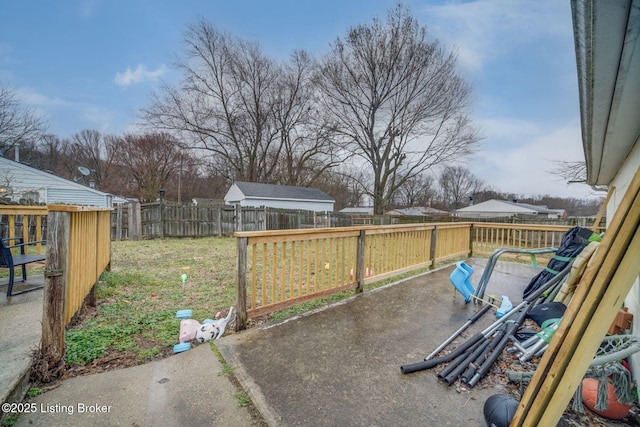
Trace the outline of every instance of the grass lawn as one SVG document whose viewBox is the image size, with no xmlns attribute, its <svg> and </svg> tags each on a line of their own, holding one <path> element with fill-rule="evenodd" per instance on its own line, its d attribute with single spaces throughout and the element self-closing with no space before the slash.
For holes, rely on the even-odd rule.
<svg viewBox="0 0 640 427">
<path fill-rule="evenodd" d="M 193 309 L 192 318 L 201 322 L 205 319 L 215 317 L 218 312 L 225 316 L 231 306 L 236 304 L 235 264 L 236 260 L 236 238 L 175 239 L 112 242 L 112 254 L 111 271 L 103 273 L 97 286 L 97 309 L 86 309 L 68 329 L 66 335 L 66 358 L 68 375 L 76 375 L 136 365 L 172 355 L 173 346 L 178 343 L 180 320 L 175 317 L 176 311 L 183 309 Z M 249 320 L 251 324 L 277 321 L 349 297 L 354 291 L 338 293 L 282 310 L 259 320 Z M 422 269 L 366 285 L 364 291 L 426 271 Z"/>
<path fill-rule="evenodd" d="M 126 365 L 141 363 L 171 354 L 173 345 L 178 343 L 180 321 L 175 316 L 177 309 L 193 309 L 193 319 L 200 321 L 213 317 L 220 310 L 224 316 L 236 300 L 235 272 L 236 241 L 232 238 L 205 238 L 201 239 L 182 239 L 112 242 L 111 271 L 102 275 L 97 287 L 98 310 L 88 310 L 67 332 L 67 364 L 75 367 L 101 363 L 100 358 L 106 358 L 111 363 L 117 360 Z M 182 280 L 182 274 L 186 274 L 186 282 Z"/>
<path fill-rule="evenodd" d="M 235 267 L 236 257 L 236 238 L 203 238 L 199 239 L 177 239 L 112 242 L 111 271 L 103 273 L 97 287 L 97 309 L 88 309 L 68 329 L 66 335 L 67 349 L 66 353 L 67 371 L 72 375 L 112 369 L 144 363 L 173 354 L 173 346 L 178 343 L 180 321 L 175 317 L 176 311 L 183 309 L 193 309 L 193 319 L 200 321 L 213 317 L 219 312 L 225 317 L 229 308 L 236 303 Z M 350 296 L 354 292 L 342 292 L 280 311 L 269 317 L 268 321 L 276 321 Z M 367 289 L 380 286 L 402 277 L 420 273 L 414 272 L 368 285 Z M 182 274 L 186 274 L 186 282 L 182 280 Z"/>
</svg>

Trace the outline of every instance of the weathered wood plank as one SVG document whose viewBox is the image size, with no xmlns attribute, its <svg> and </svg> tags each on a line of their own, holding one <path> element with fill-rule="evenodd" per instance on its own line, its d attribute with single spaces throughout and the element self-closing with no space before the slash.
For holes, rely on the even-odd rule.
<svg viewBox="0 0 640 427">
<path fill-rule="evenodd" d="M 619 294 L 627 294 L 633 282 L 629 275 L 634 272 L 626 263 L 635 264 L 635 277 L 638 277 L 637 252 L 632 251 L 637 246 L 638 228 L 640 221 L 640 172 L 637 172 L 621 201 L 602 241 L 583 277 L 533 377 L 523 396 L 511 425 L 520 426 L 556 425 L 569 401 L 576 385 L 582 379 L 589 363 L 619 307 L 606 307 L 619 299 Z M 599 310 L 600 319 L 594 319 L 594 314 Z M 582 348 L 582 354 L 576 353 Z"/>
<path fill-rule="evenodd" d="M 246 328 L 247 316 L 247 308 L 246 303 L 247 299 L 246 290 L 246 271 L 247 249 L 247 238 L 239 238 L 237 241 L 237 260 L 236 264 L 237 270 L 237 310 L 235 326 L 235 331 L 243 330 Z"/>
<path fill-rule="evenodd" d="M 43 310 L 42 333 L 40 351 L 40 358 L 47 363 L 50 369 L 57 367 L 64 363 L 65 345 L 65 308 L 66 286 L 68 271 L 68 252 L 70 225 L 70 213 L 53 211 L 49 213 L 47 233 L 47 255 L 45 263 L 45 282 L 43 300 Z"/>
</svg>

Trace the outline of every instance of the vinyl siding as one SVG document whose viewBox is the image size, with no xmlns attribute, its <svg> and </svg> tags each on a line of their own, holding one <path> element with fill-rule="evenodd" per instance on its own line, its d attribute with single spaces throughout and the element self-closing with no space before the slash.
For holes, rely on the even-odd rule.
<svg viewBox="0 0 640 427">
<path fill-rule="evenodd" d="M 263 207 L 261 206 L 283 209 L 292 209 L 314 211 L 318 212 L 333 211 L 333 202 L 319 201 L 286 200 L 262 199 L 246 199 L 239 202 L 239 204 L 244 207 L 246 206 L 253 207 Z"/>
<path fill-rule="evenodd" d="M 105 207 L 112 207 L 112 196 L 108 194 L 86 186 L 31 167 L 0 156 L 0 185 L 5 185 L 11 188 L 13 192 L 12 198 L 17 201 L 28 193 L 38 193 L 38 202 L 47 204 L 56 203 Z"/>
<path fill-rule="evenodd" d="M 62 203 L 60 204 L 83 205 L 105 207 L 112 207 L 111 196 L 107 194 L 97 194 L 79 189 L 49 188 L 47 191 L 47 203 L 50 204 Z"/>
</svg>

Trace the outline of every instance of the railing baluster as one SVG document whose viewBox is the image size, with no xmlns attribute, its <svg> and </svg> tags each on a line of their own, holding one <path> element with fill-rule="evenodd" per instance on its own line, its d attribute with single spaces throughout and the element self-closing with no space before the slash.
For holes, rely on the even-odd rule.
<svg viewBox="0 0 640 427">
<path fill-rule="evenodd" d="M 439 224 L 421 224 L 351 227 L 336 229 L 316 229 L 236 233 L 238 237 L 250 236 L 252 245 L 251 261 L 253 268 L 251 279 L 255 294 L 250 297 L 252 307 L 249 314 L 262 315 L 304 301 L 348 289 L 359 289 L 365 283 L 371 283 L 412 269 L 431 267 L 438 263 L 453 257 L 465 257 L 472 253 L 476 255 L 487 255 L 497 248 L 506 246 L 525 248 L 540 247 L 540 243 L 557 240 L 555 236 L 563 233 L 571 227 L 506 224 L 468 223 L 443 223 Z M 262 248 L 262 260 L 260 264 L 260 243 Z M 257 268 L 262 268 L 260 275 Z M 360 268 L 362 276 L 358 276 Z"/>
</svg>

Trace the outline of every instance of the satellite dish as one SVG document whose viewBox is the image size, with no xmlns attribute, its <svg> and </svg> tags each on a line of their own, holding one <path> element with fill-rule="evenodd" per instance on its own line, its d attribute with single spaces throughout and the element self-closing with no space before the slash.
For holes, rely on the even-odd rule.
<svg viewBox="0 0 640 427">
<path fill-rule="evenodd" d="M 91 171 L 87 168 L 83 166 L 79 166 L 77 169 L 82 175 L 86 176 L 90 175 Z"/>
</svg>

